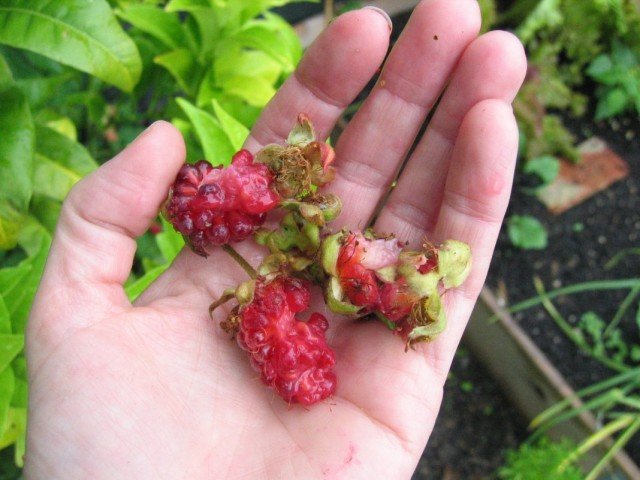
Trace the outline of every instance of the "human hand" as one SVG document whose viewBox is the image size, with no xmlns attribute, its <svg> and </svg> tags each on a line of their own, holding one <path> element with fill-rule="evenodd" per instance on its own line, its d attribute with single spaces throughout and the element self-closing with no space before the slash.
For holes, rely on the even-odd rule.
<svg viewBox="0 0 640 480">
<path fill-rule="evenodd" d="M 374 226 L 378 231 L 393 232 L 416 247 L 425 235 L 434 242 L 452 238 L 470 243 L 474 258 L 472 273 L 463 286 L 445 295 L 449 328 L 436 340 L 405 353 L 402 342 L 378 323 L 355 323 L 331 315 L 327 337 L 336 354 L 337 394 L 309 409 L 286 405 L 260 382 L 245 354 L 208 316 L 207 306 L 224 291 L 247 277 L 221 250 L 204 259 L 185 249 L 170 268 L 131 306 L 123 290 L 137 248 L 134 239 L 148 229 L 184 159 L 184 145 L 178 132 L 166 122 L 156 123 L 120 154 L 76 186 L 65 203 L 44 276 L 32 312 L 27 332 L 30 396 L 25 475 L 29 478 L 410 478 L 433 427 L 450 363 L 487 271 L 508 200 L 518 141 L 517 130 L 510 104 L 524 76 L 526 64 L 521 45 L 512 35 L 498 31 L 476 38 L 481 20 L 475 0 L 425 0 L 418 6 L 385 65 L 379 81 L 336 145 L 336 179 L 329 189 L 344 199 L 343 213 L 335 223 L 364 228 L 391 183 L 428 113 L 447 83 L 449 87 Z M 322 139 L 328 135 L 341 113 L 378 69 L 388 48 L 389 27 L 383 16 L 367 8 L 338 17 L 308 51 L 294 76 L 285 83 L 255 126 L 245 146 L 254 152 L 267 143 L 283 141 L 300 111 L 308 114 Z M 238 250 L 255 265 L 263 254 L 259 247 L 242 244 Z"/>
</svg>

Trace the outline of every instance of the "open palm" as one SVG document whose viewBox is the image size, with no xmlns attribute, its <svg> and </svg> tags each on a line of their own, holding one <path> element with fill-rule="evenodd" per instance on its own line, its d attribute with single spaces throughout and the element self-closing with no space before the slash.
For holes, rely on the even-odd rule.
<svg viewBox="0 0 640 480">
<path fill-rule="evenodd" d="M 225 289 L 247 278 L 243 271 L 221 251 L 205 260 L 184 249 L 169 270 L 131 306 L 121 288 L 130 270 L 136 246 L 134 239 L 148 228 L 185 156 L 182 139 L 171 125 L 158 121 L 123 152 L 76 186 L 66 202 L 28 327 L 27 346 L 31 390 L 26 462 L 27 478 L 409 478 L 424 448 L 438 413 L 444 382 L 457 344 L 484 280 L 509 195 L 518 139 L 510 104 L 524 76 L 525 60 L 520 44 L 510 34 L 495 32 L 477 37 L 480 21 L 476 0 L 425 0 L 420 4 L 386 62 L 377 84 L 336 145 L 338 175 L 329 189 L 341 196 L 345 207 L 336 223 L 362 229 L 386 193 L 431 109 L 447 86 L 428 128 L 411 155 L 396 186 L 377 218 L 376 228 L 417 245 L 425 235 L 436 243 L 450 237 L 470 243 L 474 256 L 474 269 L 464 286 L 446 294 L 449 327 L 436 341 L 405 353 L 402 341 L 376 322 L 364 323 L 330 315 L 329 341 L 336 353 L 337 395 L 309 409 L 288 405 L 262 384 L 243 351 L 208 317 L 207 306 Z M 376 72 L 386 55 L 390 30 L 385 18 L 366 8 L 340 16 L 309 49 L 296 72 L 267 107 L 245 146 L 254 152 L 264 144 L 283 141 L 300 111 L 309 114 L 321 138 L 329 134 L 340 114 Z M 259 247 L 244 244 L 237 248 L 254 265 L 264 253 Z M 314 307 L 324 313 L 321 300 Z"/>
</svg>

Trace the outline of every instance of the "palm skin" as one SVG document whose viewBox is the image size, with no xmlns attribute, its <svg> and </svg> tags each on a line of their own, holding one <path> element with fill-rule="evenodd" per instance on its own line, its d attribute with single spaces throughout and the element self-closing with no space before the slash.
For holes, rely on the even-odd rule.
<svg viewBox="0 0 640 480">
<path fill-rule="evenodd" d="M 337 355 L 338 392 L 331 399 L 307 409 L 288 405 L 261 383 L 244 353 L 217 325 L 208 315 L 207 306 L 225 289 L 246 279 L 246 274 L 220 250 L 205 260 L 184 249 L 169 270 L 131 306 L 122 289 L 135 253 L 135 238 L 148 228 L 185 156 L 180 135 L 168 123 L 157 122 L 119 155 L 74 187 L 65 205 L 27 330 L 30 397 L 25 474 L 29 478 L 168 478 L 409 478 L 424 448 L 438 413 L 444 382 L 457 345 L 485 277 L 508 199 L 517 147 L 517 130 L 509 105 L 521 83 L 526 64 L 520 44 L 508 33 L 494 32 L 477 37 L 480 21 L 475 0 L 424 0 L 418 7 L 382 70 L 381 79 L 336 145 L 338 176 L 329 189 L 341 196 L 346 207 L 336 223 L 358 228 L 367 224 L 441 91 L 448 86 L 429 127 L 411 155 L 402 176 L 377 219 L 376 227 L 418 246 L 425 235 L 437 242 L 450 237 L 470 243 L 474 256 L 474 269 L 464 286 L 445 295 L 449 327 L 439 339 L 405 354 L 402 341 L 377 323 L 354 322 L 326 313 L 319 294 L 313 308 L 330 318 L 328 338 Z M 389 28 L 383 16 L 367 8 L 338 17 L 309 50 L 296 72 L 267 107 L 245 145 L 254 152 L 266 143 L 282 142 L 299 112 L 307 112 L 321 137 L 328 135 L 339 115 L 378 69 L 388 48 Z M 255 266 L 264 252 L 259 247 L 242 244 L 238 249 Z"/>
</svg>

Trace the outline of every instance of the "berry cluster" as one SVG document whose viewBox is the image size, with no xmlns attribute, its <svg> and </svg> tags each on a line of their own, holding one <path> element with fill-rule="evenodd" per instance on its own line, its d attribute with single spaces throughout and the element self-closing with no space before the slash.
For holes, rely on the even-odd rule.
<svg viewBox="0 0 640 480">
<path fill-rule="evenodd" d="M 214 248 L 222 245 L 235 256 L 228 243 L 242 241 L 253 234 L 255 241 L 270 250 L 256 273 L 241 259 L 252 279 L 226 291 L 210 308 L 210 314 L 220 305 L 233 298 L 238 302 L 221 326 L 225 331 L 235 334 L 239 346 L 249 354 L 251 364 L 263 381 L 289 403 L 298 403 L 308 406 L 330 397 L 336 391 L 335 356 L 324 337 L 330 323 L 320 313 L 312 313 L 306 322 L 296 317 L 309 308 L 312 284 L 322 286 L 327 307 L 334 313 L 359 318 L 370 316 L 379 320 L 404 339 L 407 347 L 421 341 L 432 341 L 446 325 L 442 296 L 447 289 L 459 286 L 469 273 L 471 262 L 469 246 L 451 239 L 437 247 L 426 242 L 420 251 L 409 250 L 392 235 L 380 236 L 369 230 L 331 232 L 328 224 L 339 215 L 342 205 L 339 197 L 318 191 L 333 178 L 334 151 L 329 145 L 317 141 L 310 120 L 302 113 L 284 145 L 267 145 L 254 156 L 244 149 L 235 155 L 229 168 L 213 167 L 205 161 L 183 166 L 170 192 L 164 213 L 196 253 L 205 256 Z M 262 229 L 267 212 L 277 207 L 284 212 L 276 229 Z"/>
<path fill-rule="evenodd" d="M 309 307 L 311 293 L 310 284 L 305 280 L 288 276 L 278 275 L 271 279 L 260 277 L 256 280 L 251 301 L 245 304 L 241 304 L 234 314 L 234 321 L 237 325 L 237 341 L 241 348 L 249 353 L 252 367 L 260 373 L 263 383 L 272 387 L 286 402 L 310 405 L 328 397 L 335 392 L 336 378 L 331 370 L 335 363 L 334 354 L 327 344 L 324 334 L 328 327 L 328 320 L 319 313 L 313 313 L 307 322 L 296 320 L 295 315 L 304 311 Z"/>
<path fill-rule="evenodd" d="M 164 212 L 167 218 L 182 235 L 195 252 L 205 257 L 211 247 L 244 240 L 263 224 L 267 213 L 278 205 L 280 198 L 273 188 L 273 175 L 265 164 L 254 163 L 252 154 L 244 149 L 235 154 L 229 167 L 213 167 L 209 162 L 202 160 L 192 165 L 186 164 L 182 167 L 170 191 Z"/>
</svg>

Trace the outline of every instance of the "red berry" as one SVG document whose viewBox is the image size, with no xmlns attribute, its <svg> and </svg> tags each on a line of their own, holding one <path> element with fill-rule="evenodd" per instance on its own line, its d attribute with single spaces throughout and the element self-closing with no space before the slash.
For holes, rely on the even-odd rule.
<svg viewBox="0 0 640 480">
<path fill-rule="evenodd" d="M 225 168 L 212 166 L 209 162 L 202 160 L 192 165 L 187 163 L 181 168 L 171 189 L 165 212 L 168 219 L 177 231 L 184 235 L 195 252 L 206 257 L 210 247 L 241 241 L 250 236 L 265 220 L 267 212 L 276 207 L 279 202 L 279 197 L 271 187 L 274 180 L 267 166 L 253 163 L 253 157 L 248 151 L 242 150 L 234 155 L 231 166 Z"/>
<path fill-rule="evenodd" d="M 400 279 L 393 283 L 384 283 L 380 290 L 380 296 L 378 308 L 381 313 L 390 320 L 394 322 L 399 322 L 410 314 L 412 306 L 418 299 L 415 294 L 410 291 L 404 279 Z"/>
<path fill-rule="evenodd" d="M 240 347 L 249 352 L 252 367 L 260 373 L 262 382 L 271 387 L 288 403 L 299 403 L 303 405 L 310 405 L 327 398 L 336 391 L 336 377 L 331 370 L 335 363 L 335 358 L 325 339 L 325 332 L 329 325 L 324 316 L 315 312 L 307 322 L 298 320 L 294 315 L 308 307 L 310 298 L 310 286 L 308 282 L 295 278 L 280 276 L 269 282 L 261 278 L 257 279 L 252 301 L 239 310 L 240 321 L 237 339 Z"/>
</svg>

